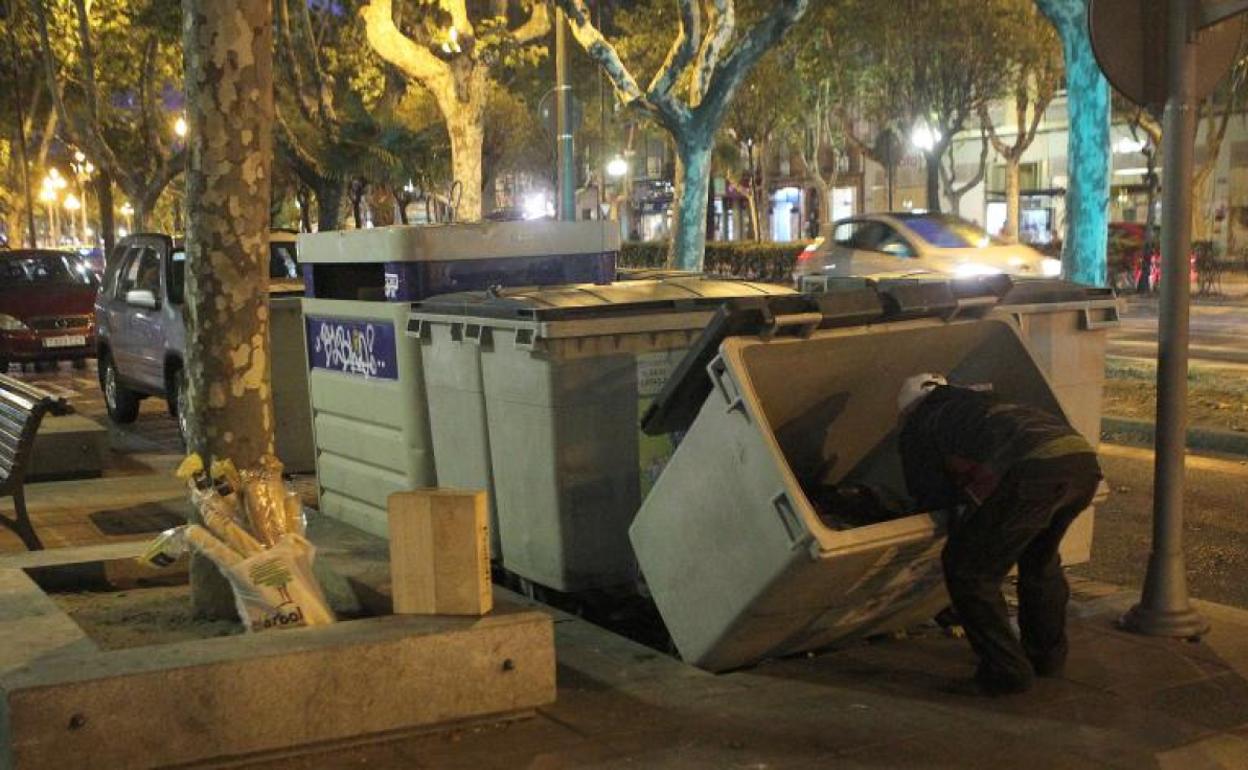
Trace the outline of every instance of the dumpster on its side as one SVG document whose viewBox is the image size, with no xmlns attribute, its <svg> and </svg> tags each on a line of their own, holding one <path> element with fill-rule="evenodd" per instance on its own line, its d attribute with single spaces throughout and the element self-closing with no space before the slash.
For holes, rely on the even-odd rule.
<svg viewBox="0 0 1248 770">
<path fill-rule="evenodd" d="M 629 532 L 642 574 L 679 651 L 686 660 L 710 670 L 730 670 L 769 657 L 816 649 L 847 638 L 899 629 L 933 616 L 946 602 L 940 563 L 946 512 L 916 511 L 910 502 L 892 519 L 858 526 L 836 510 L 818 509 L 810 494 L 823 485 L 862 483 L 907 500 L 896 442 L 898 423 L 896 395 L 904 379 L 919 371 L 944 371 L 955 384 L 990 388 L 1003 397 L 1061 413 L 1064 409 L 1013 320 L 997 313 L 996 294 L 974 295 L 945 289 L 944 300 L 930 289 L 881 291 L 879 318 L 855 325 L 786 336 L 783 327 L 804 327 L 781 316 L 736 336 L 707 334 L 688 357 L 710 360 L 703 370 L 683 366 L 685 379 L 671 381 L 645 423 L 665 431 L 688 425 L 686 435 L 634 520 Z M 871 286 L 847 292 L 839 302 L 876 293 Z M 690 409 L 693 391 L 708 393 L 699 407 Z M 723 317 L 710 328 L 732 326 Z"/>
<path fill-rule="evenodd" d="M 386 501 L 391 493 L 436 485 L 419 343 L 404 336 L 410 302 L 439 293 L 483 289 L 496 286 L 565 283 L 572 281 L 609 282 L 613 277 L 619 235 L 603 223 L 538 221 L 390 227 L 300 235 L 299 249 L 307 293 L 303 301 L 311 404 L 321 511 L 379 536 L 387 535 Z"/>
<path fill-rule="evenodd" d="M 1099 445 L 1102 402 L 1105 376 L 1104 363 L 1108 331 L 1120 325 L 1120 301 L 1111 289 L 1085 286 L 1057 279 L 1015 279 L 1002 275 L 952 280 L 940 275 L 916 275 L 899 277 L 841 278 L 830 276 L 804 276 L 800 285 L 804 291 L 820 293 L 852 292 L 870 286 L 911 306 L 924 305 L 938 307 L 959 297 L 994 296 L 998 298 L 992 314 L 1015 324 L 1071 423 L 1095 448 Z M 1090 559 L 1095 510 L 1091 508 L 1075 521 L 1063 542 L 1062 555 L 1066 564 L 1084 563 Z"/>
<path fill-rule="evenodd" d="M 725 299 L 793 294 L 791 289 L 770 285 L 682 276 L 598 286 L 583 285 L 446 295 L 420 303 L 414 308 L 408 332 L 421 340 L 438 480 L 442 485 L 491 489 L 495 520 L 494 554 L 510 572 L 552 589 L 574 591 L 628 584 L 637 576 L 626 530 L 642 499 L 674 450 L 673 437 L 640 435 L 639 418 L 718 307 Z"/>
</svg>

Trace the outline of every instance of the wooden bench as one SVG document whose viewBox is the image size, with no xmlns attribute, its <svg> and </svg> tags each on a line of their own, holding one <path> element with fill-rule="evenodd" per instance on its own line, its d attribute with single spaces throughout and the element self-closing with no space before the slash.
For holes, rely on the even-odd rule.
<svg viewBox="0 0 1248 770">
<path fill-rule="evenodd" d="M 0 497 L 13 497 L 15 507 L 15 517 L 0 515 L 0 522 L 19 536 L 28 550 L 39 550 L 43 547 L 29 519 L 24 498 L 24 483 L 36 435 L 45 414 L 62 415 L 72 413 L 72 409 L 66 401 L 6 375 L 0 375 Z"/>
</svg>

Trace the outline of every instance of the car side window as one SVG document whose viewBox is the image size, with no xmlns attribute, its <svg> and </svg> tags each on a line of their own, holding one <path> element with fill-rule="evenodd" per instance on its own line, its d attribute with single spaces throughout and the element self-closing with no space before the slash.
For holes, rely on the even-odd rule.
<svg viewBox="0 0 1248 770">
<path fill-rule="evenodd" d="M 847 221 L 838 223 L 834 226 L 832 239 L 837 245 L 844 246 L 850 246 L 853 240 L 854 235 L 859 228 L 861 223 L 852 221 Z"/>
<path fill-rule="evenodd" d="M 878 251 L 878 245 L 887 235 L 888 227 L 879 222 L 870 221 L 861 223 L 855 232 L 851 244 L 852 248 L 859 250 Z"/>
<path fill-rule="evenodd" d="M 121 278 L 119 282 L 117 296 L 123 299 L 130 291 L 139 290 L 149 291 L 156 297 L 160 297 L 159 258 L 156 250 L 150 247 L 133 247 L 128 258 L 129 262 L 123 266 Z"/>
<path fill-rule="evenodd" d="M 186 257 L 184 249 L 178 247 L 170 255 L 167 279 L 169 301 L 174 304 L 181 304 L 184 299 Z"/>
<path fill-rule="evenodd" d="M 912 258 L 916 256 L 913 250 L 909 244 L 897 231 L 890 227 L 885 226 L 885 234 L 878 243 L 876 249 L 881 252 L 897 257 L 908 258 Z"/>
<path fill-rule="evenodd" d="M 139 246 L 131 246 L 120 261 L 118 268 L 114 295 L 116 299 L 124 300 L 127 292 L 134 286 L 134 274 L 137 269 L 138 259 L 143 249 Z"/>
</svg>

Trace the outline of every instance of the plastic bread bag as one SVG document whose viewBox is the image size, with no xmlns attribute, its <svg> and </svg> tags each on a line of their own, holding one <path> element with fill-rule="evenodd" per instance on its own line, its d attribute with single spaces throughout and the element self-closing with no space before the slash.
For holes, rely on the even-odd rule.
<svg viewBox="0 0 1248 770">
<path fill-rule="evenodd" d="M 244 470 L 241 474 L 241 489 L 251 530 L 265 546 L 275 545 L 282 534 L 287 531 L 286 496 L 287 490 L 282 478 L 283 465 L 275 456 L 267 455 L 260 459 L 259 468 Z"/>
<path fill-rule="evenodd" d="M 192 524 L 179 526 L 165 531 L 152 541 L 138 559 L 142 563 L 157 567 L 166 567 L 172 564 L 188 551 L 199 553 L 207 557 L 223 572 L 242 561 L 243 557 L 202 526 Z"/>
<path fill-rule="evenodd" d="M 163 532 L 149 546 L 138 561 L 157 567 L 169 566 L 188 551 L 202 554 L 214 563 L 229 582 L 240 618 L 249 632 L 335 623 L 335 618 L 312 571 L 315 547 L 299 534 L 284 534 L 273 547 L 262 550 L 245 558 L 200 525 L 184 525 Z"/>
<path fill-rule="evenodd" d="M 232 587 L 239 615 L 248 630 L 254 632 L 272 629 L 331 624 L 336 620 L 313 574 L 312 567 L 315 549 L 309 541 L 297 534 L 287 533 L 272 547 L 222 570 Z"/>
</svg>

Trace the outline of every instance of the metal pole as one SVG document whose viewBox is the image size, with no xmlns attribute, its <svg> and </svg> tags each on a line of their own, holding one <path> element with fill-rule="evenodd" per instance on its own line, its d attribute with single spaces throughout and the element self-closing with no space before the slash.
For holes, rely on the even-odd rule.
<svg viewBox="0 0 1248 770">
<path fill-rule="evenodd" d="M 1182 637 L 1197 636 L 1208 630 L 1208 624 L 1191 606 L 1188 598 L 1182 542 L 1187 399 L 1191 185 L 1196 124 L 1194 96 L 1196 64 L 1195 28 L 1190 21 L 1191 3 L 1184 0 L 1169 0 L 1168 5 L 1167 54 L 1167 99 L 1163 120 L 1164 154 L 1161 273 L 1154 496 L 1153 544 L 1140 602 L 1123 617 L 1123 627 L 1147 635 Z"/>
<path fill-rule="evenodd" d="M 568 80 L 567 20 L 562 9 L 556 5 L 555 17 L 556 79 L 556 125 L 558 192 L 557 214 L 559 220 L 572 221 L 576 219 L 575 180 L 573 137 L 571 123 L 571 87 Z"/>
</svg>

